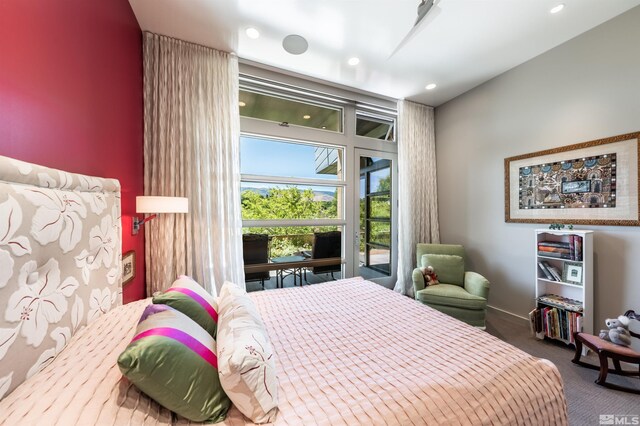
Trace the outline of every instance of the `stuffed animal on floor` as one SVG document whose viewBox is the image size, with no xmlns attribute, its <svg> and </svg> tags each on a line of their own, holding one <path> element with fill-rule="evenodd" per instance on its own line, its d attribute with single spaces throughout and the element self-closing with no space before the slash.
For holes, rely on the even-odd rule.
<svg viewBox="0 0 640 426">
<path fill-rule="evenodd" d="M 420 268 L 421 271 L 423 275 L 425 282 L 425 286 L 437 285 L 439 283 L 437 275 L 434 270 L 435 269 L 431 266 L 426 266 L 428 267 L 424 267 Z"/>
<path fill-rule="evenodd" d="M 627 316 L 622 315 L 615 319 L 606 319 L 605 322 L 609 330 L 601 330 L 599 334 L 600 338 L 622 346 L 631 346 L 631 336 L 628 329 L 630 320 Z"/>
</svg>

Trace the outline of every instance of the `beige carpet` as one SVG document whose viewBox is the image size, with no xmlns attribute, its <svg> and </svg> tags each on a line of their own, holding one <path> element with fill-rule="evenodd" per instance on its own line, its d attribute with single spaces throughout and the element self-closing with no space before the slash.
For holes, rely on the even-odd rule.
<svg viewBox="0 0 640 426">
<path fill-rule="evenodd" d="M 568 409 L 570 424 L 575 426 L 592 425 L 600 425 L 600 415 L 608 414 L 619 415 L 635 415 L 640 416 L 640 395 L 636 395 L 605 388 L 594 383 L 598 375 L 597 371 L 581 367 L 571 363 L 574 353 L 573 348 L 562 344 L 538 340 L 531 337 L 527 321 L 489 309 L 487 319 L 487 332 L 513 345 L 534 356 L 550 360 L 557 366 L 564 380 L 565 392 L 568 403 Z M 612 379 L 618 380 L 620 384 L 633 385 L 640 389 L 640 380 L 635 378 L 623 378 L 610 375 Z M 597 365 L 597 358 L 590 356 L 586 359 Z"/>
</svg>

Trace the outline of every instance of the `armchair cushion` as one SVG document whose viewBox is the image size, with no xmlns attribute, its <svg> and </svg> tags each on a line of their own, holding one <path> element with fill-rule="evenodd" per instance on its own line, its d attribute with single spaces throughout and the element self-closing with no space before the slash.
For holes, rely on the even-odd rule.
<svg viewBox="0 0 640 426">
<path fill-rule="evenodd" d="M 441 254 L 424 254 L 421 259 L 423 267 L 432 266 L 438 276 L 438 278 L 441 283 L 452 284 L 460 286 L 464 286 L 464 260 L 461 256 Z"/>
<path fill-rule="evenodd" d="M 425 304 L 432 305 L 449 306 L 472 310 L 485 310 L 487 302 L 485 298 L 471 294 L 462 287 L 457 285 L 447 284 L 439 284 L 441 285 L 429 286 L 417 292 L 417 299 Z"/>
</svg>

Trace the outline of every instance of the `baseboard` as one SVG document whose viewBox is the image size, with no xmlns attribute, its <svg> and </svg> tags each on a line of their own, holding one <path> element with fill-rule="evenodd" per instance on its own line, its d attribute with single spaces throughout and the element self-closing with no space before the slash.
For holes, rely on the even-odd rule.
<svg viewBox="0 0 640 426">
<path fill-rule="evenodd" d="M 509 315 L 525 321 L 526 321 L 528 324 L 529 320 L 528 318 L 505 310 L 491 305 L 487 305 L 488 308 L 501 312 L 501 313 Z"/>
</svg>

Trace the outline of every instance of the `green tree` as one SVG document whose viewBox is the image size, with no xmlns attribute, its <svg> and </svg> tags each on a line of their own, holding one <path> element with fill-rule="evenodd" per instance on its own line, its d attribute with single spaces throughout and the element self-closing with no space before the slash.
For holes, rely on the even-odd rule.
<svg viewBox="0 0 640 426">
<path fill-rule="evenodd" d="M 283 188 L 270 188 L 265 196 L 253 190 L 245 190 L 241 192 L 242 217 L 246 220 L 302 219 L 337 218 L 337 191 L 331 201 L 316 201 L 314 192 L 310 189 L 302 190 L 294 186 Z M 334 226 L 294 226 L 284 227 L 245 228 L 242 232 L 261 233 L 272 236 L 270 245 L 271 257 L 276 257 L 290 255 L 303 250 L 311 250 L 313 233 L 338 229 Z"/>
<path fill-rule="evenodd" d="M 376 188 L 371 188 L 371 193 L 382 193 L 382 194 L 369 197 L 369 210 L 368 218 L 377 219 L 390 219 L 391 215 L 391 204 L 389 195 L 391 190 L 391 176 L 390 172 L 387 176 L 379 180 Z M 369 224 L 369 237 L 370 241 L 388 245 L 390 244 L 390 222 L 379 222 L 371 221 Z M 364 253 L 365 247 L 367 216 L 367 210 L 366 199 L 361 193 L 360 206 L 360 230 L 361 234 L 360 243 L 360 251 Z"/>
<path fill-rule="evenodd" d="M 383 178 L 378 182 L 378 186 L 375 192 L 379 192 L 390 191 L 391 189 L 391 174 L 388 174 L 387 176 Z"/>
</svg>

